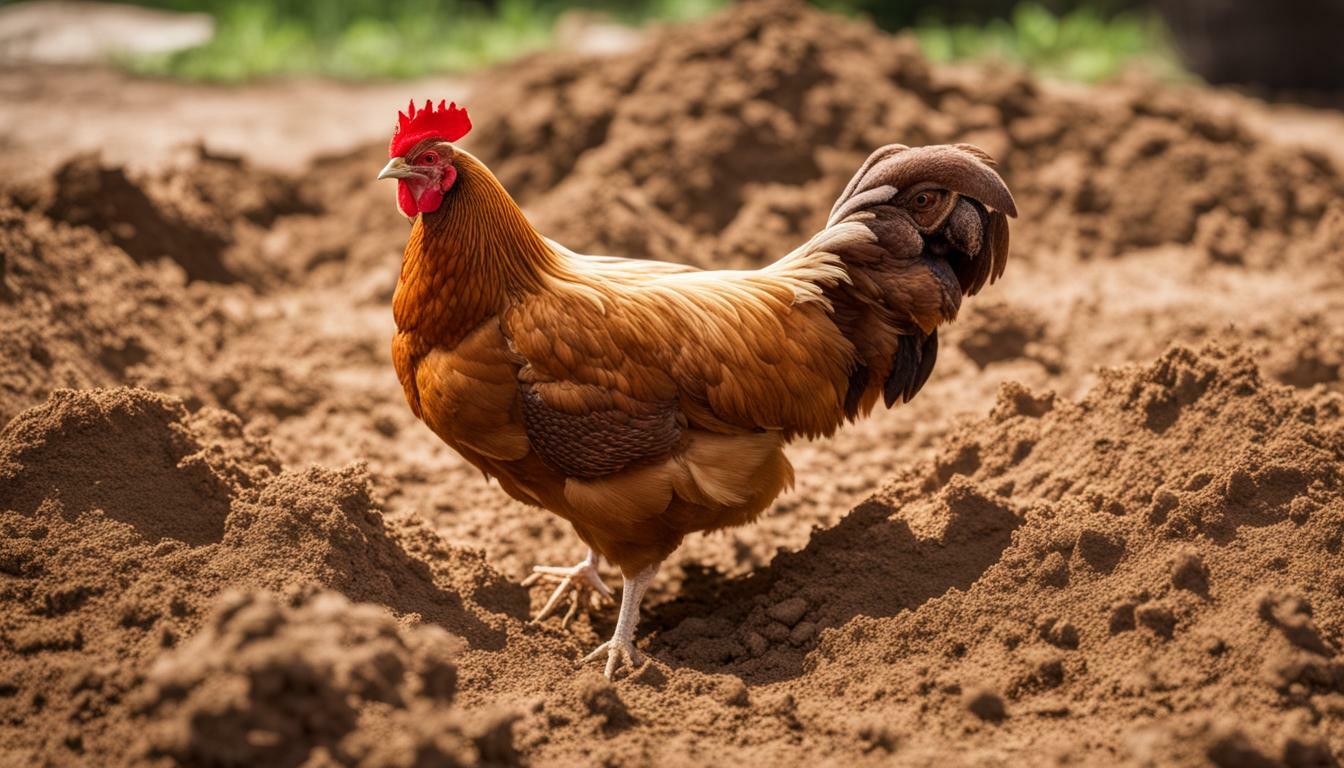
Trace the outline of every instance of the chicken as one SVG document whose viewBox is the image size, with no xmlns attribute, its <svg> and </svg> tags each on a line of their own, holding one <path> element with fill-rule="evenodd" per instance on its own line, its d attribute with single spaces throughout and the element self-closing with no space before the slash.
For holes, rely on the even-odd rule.
<svg viewBox="0 0 1344 768">
<path fill-rule="evenodd" d="M 381 178 L 397 179 L 399 207 L 413 222 L 394 299 L 393 363 L 411 409 L 438 436 L 515 498 L 565 518 L 590 551 L 573 567 L 538 566 L 526 585 L 544 579 L 559 583 L 537 620 L 569 601 L 566 625 L 584 599 L 612 596 L 596 572 L 600 555 L 619 568 L 623 577 L 620 609 L 612 637 L 584 660 L 606 659 L 605 674 L 643 663 L 634 643 L 640 601 L 661 563 L 691 533 L 750 523 L 794 480 L 784 448 L 792 439 L 824 437 L 883 402 L 887 407 L 913 398 L 929 377 L 937 355 L 939 326 L 954 319 L 963 299 L 1002 275 L 1010 246 L 1007 216 L 1016 216 L 1015 202 L 988 155 L 971 145 L 879 148 L 864 162 L 832 208 L 826 227 L 791 253 L 759 270 L 705 271 L 672 264 L 576 254 L 539 234 L 486 165 L 454 143 L 471 129 L 465 109 L 427 103 L 401 114 Z"/>
</svg>

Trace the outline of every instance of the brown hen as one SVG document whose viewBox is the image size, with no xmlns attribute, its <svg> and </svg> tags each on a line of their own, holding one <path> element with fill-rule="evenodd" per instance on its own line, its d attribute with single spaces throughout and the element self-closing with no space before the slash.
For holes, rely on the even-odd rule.
<svg viewBox="0 0 1344 768">
<path fill-rule="evenodd" d="M 704 271 L 672 264 L 576 254 L 538 234 L 494 175 L 475 157 L 453 144 L 470 128 L 465 111 L 441 104 L 403 115 L 381 178 L 398 179 L 400 208 L 414 220 L 394 300 L 393 359 L 411 409 L 442 439 L 516 498 L 567 519 L 590 552 L 576 567 L 539 567 L 527 583 L 546 578 L 560 582 L 538 619 L 569 597 L 571 618 L 586 590 L 610 597 L 596 570 L 599 555 L 619 567 L 625 580 L 615 634 L 587 659 L 605 657 L 608 677 L 624 662 L 641 663 L 633 642 L 640 600 L 661 563 L 689 533 L 745 524 L 756 518 L 794 479 L 784 448 L 794 438 L 826 436 L 875 407 L 910 400 L 928 379 L 937 355 L 937 327 L 955 318 L 962 299 L 1001 276 L 1008 254 L 1008 217 L 1017 215 L 1013 198 L 986 154 L 970 145 L 878 148 L 863 164 L 838 199 L 823 230 L 793 252 L 757 271 Z"/>
</svg>

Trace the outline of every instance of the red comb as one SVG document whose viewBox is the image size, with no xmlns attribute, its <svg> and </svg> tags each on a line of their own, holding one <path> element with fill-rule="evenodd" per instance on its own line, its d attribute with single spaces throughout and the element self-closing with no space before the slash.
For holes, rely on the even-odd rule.
<svg viewBox="0 0 1344 768">
<path fill-rule="evenodd" d="M 432 102 L 427 100 L 424 107 L 417 111 L 413 101 L 409 103 L 407 113 L 398 112 L 398 124 L 392 137 L 389 149 L 389 157 L 399 157 L 424 139 L 432 136 L 447 141 L 456 141 L 469 132 L 472 126 L 466 110 L 458 107 L 455 103 L 447 104 L 442 99 L 437 109 L 432 106 Z"/>
</svg>

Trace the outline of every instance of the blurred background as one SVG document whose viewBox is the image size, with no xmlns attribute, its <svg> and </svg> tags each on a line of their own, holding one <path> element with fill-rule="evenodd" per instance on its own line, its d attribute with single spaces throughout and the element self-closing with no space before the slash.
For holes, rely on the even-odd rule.
<svg viewBox="0 0 1344 768">
<path fill-rule="evenodd" d="M 727 5 L 726 0 L 351 0 L 340 2 L 318 0 L 146 0 L 130 4 L 35 1 L 0 3 L 0 59 L 10 64 L 111 62 L 132 73 L 214 82 L 235 82 L 280 76 L 316 75 L 355 80 L 402 78 L 471 71 L 533 51 L 550 48 L 619 49 L 635 44 L 642 25 L 695 18 Z M 996 59 L 1021 64 L 1046 77 L 1093 82 L 1137 70 L 1164 79 L 1198 78 L 1211 83 L 1247 86 L 1262 94 L 1335 91 L 1344 86 L 1344 48 L 1335 39 L 1344 25 L 1344 0 L 1063 0 L 813 0 L 827 10 L 867 18 L 888 31 L 910 30 L 933 60 Z"/>
</svg>

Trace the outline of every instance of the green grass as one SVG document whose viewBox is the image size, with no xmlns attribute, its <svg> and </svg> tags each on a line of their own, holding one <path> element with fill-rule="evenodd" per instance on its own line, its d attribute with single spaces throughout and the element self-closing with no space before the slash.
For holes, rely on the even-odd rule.
<svg viewBox="0 0 1344 768">
<path fill-rule="evenodd" d="M 1149 14 L 1127 13 L 1104 17 L 1086 6 L 1058 16 L 1036 3 L 1024 3 L 1016 7 L 1009 20 L 992 20 L 983 25 L 947 24 L 932 22 L 920 23 L 913 29 L 926 55 L 934 61 L 973 60 L 999 60 L 1019 63 L 1042 75 L 1085 82 L 1096 82 L 1135 68 L 1162 78 L 1178 78 L 1182 72 L 1161 20 Z"/>
<path fill-rule="evenodd" d="M 576 6 L 601 10 L 622 23 L 637 25 L 652 20 L 678 21 L 698 17 L 724 6 L 728 0 L 389 0 L 275 0 L 140 0 L 141 4 L 180 10 L 202 10 L 214 14 L 218 23 L 216 36 L 204 46 L 171 54 L 130 58 L 121 62 L 135 72 L 207 81 L 235 82 L 280 75 L 311 74 L 351 79 L 403 78 L 476 69 L 555 44 L 553 25 L 566 8 Z M 912 28 L 932 60 L 995 59 L 1017 62 L 1044 75 L 1091 82 L 1137 66 L 1164 76 L 1180 72 L 1161 25 L 1152 15 L 1131 14 L 1103 15 L 1087 5 L 1059 16 L 1032 2 L 1018 5 L 1007 20 L 996 19 L 974 25 L 927 21 Z M 853 14 L 875 14 L 870 0 L 812 0 L 823 7 Z M 929 3 L 907 0 L 906 16 Z"/>
<path fill-rule="evenodd" d="M 493 12 L 470 2 L 391 2 L 374 12 L 321 18 L 321 5 L 310 6 L 312 14 L 288 12 L 277 4 L 247 1 L 222 5 L 216 12 L 217 35 L 204 46 L 164 55 L 135 57 L 123 63 L 135 72 L 209 81 L 234 82 L 275 75 L 315 74 L 351 79 L 412 77 L 438 72 L 455 72 L 481 67 L 550 45 L 555 16 L 533 0 L 500 0 Z"/>
</svg>

